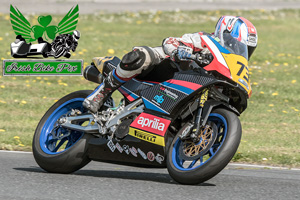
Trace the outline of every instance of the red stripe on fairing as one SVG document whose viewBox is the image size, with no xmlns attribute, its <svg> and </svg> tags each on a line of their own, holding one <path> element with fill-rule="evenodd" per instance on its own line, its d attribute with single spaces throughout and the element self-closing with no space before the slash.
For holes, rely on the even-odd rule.
<svg viewBox="0 0 300 200">
<path fill-rule="evenodd" d="M 207 46 L 210 51 L 213 55 L 214 58 L 211 63 L 204 67 L 205 70 L 210 71 L 216 71 L 225 76 L 229 78 L 230 79 L 232 79 L 230 71 L 224 58 L 217 47 L 214 48 L 217 48 L 215 53 L 212 48 L 213 46 L 214 45 L 212 41 L 210 39 L 207 41 L 211 41 L 211 44 L 212 46 L 209 46 L 206 41 L 205 41 L 207 37 L 204 37 L 203 41 L 202 39 L 203 44 Z M 220 53 L 218 54 L 216 56 L 216 53 Z M 218 60 L 220 59 L 221 61 Z"/>
<path fill-rule="evenodd" d="M 131 96 L 124 90 L 122 88 L 118 88 L 119 91 L 130 101 L 134 101 L 135 99 Z"/>
<path fill-rule="evenodd" d="M 166 82 L 178 85 L 183 86 L 190 89 L 195 90 L 199 89 L 199 88 L 203 86 L 195 83 L 194 83 L 186 81 L 171 79 L 172 80 L 167 80 Z"/>
<path fill-rule="evenodd" d="M 147 81 L 135 78 L 137 80 L 141 82 L 145 82 L 148 83 L 146 82 L 150 83 L 159 84 L 161 82 L 149 81 L 147 79 Z"/>
<path fill-rule="evenodd" d="M 216 71 L 230 79 L 232 79 L 231 75 L 230 70 L 223 65 L 219 63 L 215 58 L 210 64 L 204 67 L 205 70 L 210 71 Z"/>
</svg>

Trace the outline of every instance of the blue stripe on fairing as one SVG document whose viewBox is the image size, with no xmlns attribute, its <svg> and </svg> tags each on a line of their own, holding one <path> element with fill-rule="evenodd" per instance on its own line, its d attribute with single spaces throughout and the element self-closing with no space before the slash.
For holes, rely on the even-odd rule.
<svg viewBox="0 0 300 200">
<path fill-rule="evenodd" d="M 230 51 L 229 51 L 223 47 L 214 39 L 210 36 L 207 37 L 217 46 L 217 47 L 220 51 L 221 53 L 230 54 Z"/>
<path fill-rule="evenodd" d="M 127 82 L 119 78 L 116 74 L 115 70 L 114 68 L 113 73 L 114 78 L 116 78 L 119 82 L 123 83 Z"/>
<path fill-rule="evenodd" d="M 169 114 L 169 113 L 162 109 L 157 106 L 146 99 L 144 98 L 142 98 L 145 106 L 148 110 L 149 109 L 154 110 L 162 113 Z"/>
<path fill-rule="evenodd" d="M 159 83 L 153 83 L 145 81 L 142 82 L 150 85 L 157 85 Z"/>
<path fill-rule="evenodd" d="M 182 92 L 186 94 L 190 94 L 195 91 L 191 89 L 183 86 L 167 82 L 162 82 L 164 83 L 159 83 L 167 87 L 172 88 L 173 88 Z"/>
<path fill-rule="evenodd" d="M 129 94 L 132 98 L 136 99 L 140 97 L 125 87 L 123 86 L 120 87 L 124 90 L 126 90 L 124 91 L 128 93 L 126 94 Z"/>
</svg>

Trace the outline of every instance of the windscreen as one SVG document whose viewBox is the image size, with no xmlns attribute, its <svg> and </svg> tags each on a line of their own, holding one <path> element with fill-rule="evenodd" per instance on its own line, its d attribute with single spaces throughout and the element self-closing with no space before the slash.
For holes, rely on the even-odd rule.
<svg viewBox="0 0 300 200">
<path fill-rule="evenodd" d="M 231 52 L 231 53 L 243 56 L 244 57 L 248 60 L 248 50 L 247 45 L 243 44 L 245 43 L 240 42 L 236 39 L 229 33 L 225 33 L 223 34 L 224 44 L 224 48 L 225 48 Z"/>
</svg>

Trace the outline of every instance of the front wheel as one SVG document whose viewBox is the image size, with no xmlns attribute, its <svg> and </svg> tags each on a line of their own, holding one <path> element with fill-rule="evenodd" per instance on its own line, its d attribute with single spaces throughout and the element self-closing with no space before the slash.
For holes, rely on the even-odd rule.
<svg viewBox="0 0 300 200">
<path fill-rule="evenodd" d="M 234 113 L 227 110 L 218 108 L 210 114 L 206 125 L 203 129 L 200 135 L 201 139 L 199 143 L 195 143 L 191 141 L 181 141 L 179 136 L 187 127 L 186 125 L 181 129 L 174 139 L 168 151 L 167 162 L 167 166 L 170 176 L 176 181 L 183 184 L 196 184 L 201 183 L 211 178 L 220 172 L 230 161 L 236 152 L 240 142 L 242 131 L 239 119 Z"/>
<path fill-rule="evenodd" d="M 60 173 L 71 173 L 81 168 L 91 161 L 90 160 L 87 155 L 87 146 L 89 140 L 92 136 L 79 131 L 67 130 L 60 126 L 58 122 L 58 119 L 64 116 L 68 116 L 74 108 L 82 113 L 86 112 L 82 105 L 84 99 L 93 91 L 85 90 L 83 91 L 77 91 L 67 95 L 55 103 L 45 114 L 40 121 L 36 129 L 33 140 L 33 154 L 36 161 L 40 167 L 49 172 Z"/>
</svg>

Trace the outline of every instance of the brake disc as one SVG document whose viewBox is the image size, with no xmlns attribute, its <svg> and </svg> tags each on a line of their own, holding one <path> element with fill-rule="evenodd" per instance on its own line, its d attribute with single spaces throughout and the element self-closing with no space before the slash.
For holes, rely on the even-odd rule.
<svg viewBox="0 0 300 200">
<path fill-rule="evenodd" d="M 214 144 L 217 137 L 218 132 L 217 127 L 213 122 L 208 122 L 200 131 L 200 133 L 198 137 L 199 142 L 196 143 L 189 139 L 181 141 L 179 148 L 179 155 L 181 159 L 189 161 L 198 159 L 207 153 L 212 146 Z"/>
</svg>

